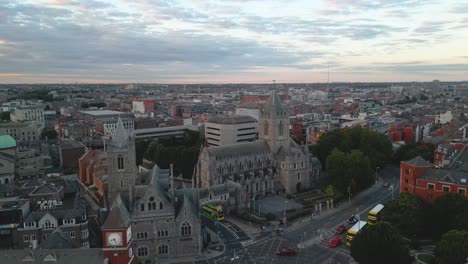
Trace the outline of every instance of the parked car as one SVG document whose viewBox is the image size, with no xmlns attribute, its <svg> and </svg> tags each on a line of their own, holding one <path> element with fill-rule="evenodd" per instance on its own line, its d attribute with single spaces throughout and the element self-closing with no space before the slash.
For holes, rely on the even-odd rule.
<svg viewBox="0 0 468 264">
<path fill-rule="evenodd" d="M 277 255 L 280 256 L 289 256 L 296 255 L 297 253 L 297 251 L 293 249 L 288 247 L 283 247 L 285 248 L 282 248 L 277 251 Z"/>
<path fill-rule="evenodd" d="M 345 226 L 343 225 L 339 225 L 336 230 L 335 229 L 336 234 L 343 234 L 346 230 Z"/>
<path fill-rule="evenodd" d="M 341 239 L 338 237 L 333 238 L 329 243 L 329 246 L 332 247 L 336 247 L 340 245 L 341 243 Z"/>
<path fill-rule="evenodd" d="M 358 222 L 357 218 L 353 215 L 348 219 L 348 223 L 350 224 L 354 224 Z"/>
</svg>

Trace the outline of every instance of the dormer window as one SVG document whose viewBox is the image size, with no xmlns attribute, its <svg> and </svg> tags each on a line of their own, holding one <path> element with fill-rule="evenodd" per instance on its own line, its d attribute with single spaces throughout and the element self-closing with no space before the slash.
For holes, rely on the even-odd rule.
<svg viewBox="0 0 468 264">
<path fill-rule="evenodd" d="M 75 219 L 73 218 L 69 218 L 71 219 L 64 219 L 63 222 L 64 225 L 75 224 Z"/>
</svg>

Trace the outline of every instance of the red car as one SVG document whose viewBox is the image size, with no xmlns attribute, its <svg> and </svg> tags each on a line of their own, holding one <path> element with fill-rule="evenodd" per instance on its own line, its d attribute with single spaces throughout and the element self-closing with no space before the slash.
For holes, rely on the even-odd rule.
<svg viewBox="0 0 468 264">
<path fill-rule="evenodd" d="M 296 255 L 297 253 L 297 251 L 291 248 L 285 247 L 286 248 L 282 248 L 277 251 L 277 255 L 280 256 L 289 256 Z"/>
<path fill-rule="evenodd" d="M 333 238 L 329 243 L 329 246 L 332 247 L 336 247 L 340 245 L 341 243 L 341 239 L 338 237 Z"/>
<path fill-rule="evenodd" d="M 338 226 L 336 230 L 335 229 L 336 234 L 343 234 L 346 230 L 346 229 L 344 225 L 339 225 L 341 226 Z"/>
</svg>

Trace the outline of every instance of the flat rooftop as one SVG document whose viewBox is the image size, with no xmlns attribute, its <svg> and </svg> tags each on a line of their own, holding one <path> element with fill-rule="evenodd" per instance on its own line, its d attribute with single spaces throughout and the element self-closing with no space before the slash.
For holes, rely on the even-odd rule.
<svg viewBox="0 0 468 264">
<path fill-rule="evenodd" d="M 207 123 L 226 124 L 234 124 L 253 123 L 257 123 L 256 119 L 250 116 L 244 115 L 233 115 L 229 116 L 223 115 L 218 115 L 220 116 L 215 116 L 208 118 Z"/>
<path fill-rule="evenodd" d="M 108 110 L 91 110 L 89 111 L 79 111 L 82 113 L 88 115 L 100 117 L 98 116 L 118 115 L 124 115 L 128 113 L 118 111 Z"/>
</svg>

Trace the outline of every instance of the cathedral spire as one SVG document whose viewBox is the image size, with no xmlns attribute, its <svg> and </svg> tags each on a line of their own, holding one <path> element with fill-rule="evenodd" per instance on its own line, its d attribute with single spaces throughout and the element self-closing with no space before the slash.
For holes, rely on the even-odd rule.
<svg viewBox="0 0 468 264">
<path fill-rule="evenodd" d="M 129 135 L 128 134 L 126 130 L 120 117 L 119 115 L 116 125 L 116 128 L 112 137 L 112 144 L 115 146 L 122 148 L 122 147 L 127 145 Z"/>
<path fill-rule="evenodd" d="M 279 115 L 284 114 L 284 111 L 283 106 L 281 102 L 281 100 L 277 93 L 276 89 L 274 89 L 265 105 L 265 109 L 271 113 L 272 112 L 274 112 Z"/>
</svg>

